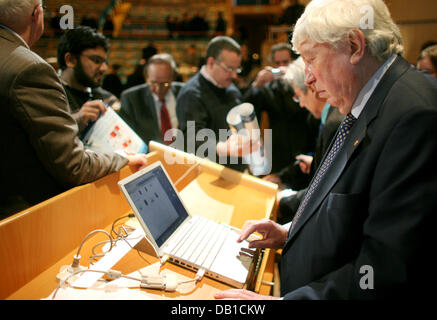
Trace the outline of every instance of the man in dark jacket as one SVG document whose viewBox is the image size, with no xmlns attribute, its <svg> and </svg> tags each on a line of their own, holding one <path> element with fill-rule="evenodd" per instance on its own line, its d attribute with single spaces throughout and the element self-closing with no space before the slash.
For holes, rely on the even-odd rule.
<svg viewBox="0 0 437 320">
<path fill-rule="evenodd" d="M 204 143 L 208 145 L 207 152 L 200 155 L 216 161 L 216 151 L 223 150 L 222 146 L 226 143 L 228 137 L 220 134 L 220 129 L 229 130 L 226 118 L 229 111 L 241 102 L 241 93 L 233 82 L 240 70 L 241 58 L 241 53 L 239 44 L 231 38 L 226 36 L 219 36 L 211 39 L 206 52 L 206 63 L 196 75 L 188 81 L 178 95 L 177 104 L 177 114 L 179 127 L 184 134 L 187 151 L 195 152 L 189 148 L 190 144 L 195 145 L 196 153 L 203 144 L 203 134 L 207 132 L 201 129 L 208 129 L 208 140 Z M 234 169 L 242 170 L 246 167 L 236 155 L 236 159 L 227 159 L 225 164 Z"/>
<path fill-rule="evenodd" d="M 305 61 L 305 83 L 314 89 L 318 96 L 325 99 L 345 116 L 302 201 L 289 229 L 269 220 L 248 222 L 243 228 L 239 241 L 244 240 L 253 232 L 259 232 L 266 237 L 250 242 L 251 247 L 282 248 L 280 268 L 281 296 L 285 299 L 380 299 L 400 300 L 430 299 L 429 288 L 436 269 L 429 261 L 435 246 L 435 224 L 437 177 L 435 166 L 437 159 L 437 80 L 417 70 L 401 57 L 403 50 L 401 34 L 383 0 L 312 0 L 294 28 L 292 43 Z M 267 298 L 247 291 L 236 290 L 216 294 L 216 298 Z M 371 8 L 372 21 L 363 22 L 363 7 Z"/>
<path fill-rule="evenodd" d="M 178 128 L 178 122 L 176 114 L 176 100 L 183 83 L 173 81 L 177 72 L 176 68 L 176 64 L 171 55 L 163 53 L 164 54 L 157 54 L 151 57 L 145 67 L 144 72 L 146 83 L 132 87 L 122 93 L 120 115 L 143 140 L 147 143 L 151 140 L 167 144 L 173 140 L 170 139 L 165 141 L 164 137 L 168 129 Z"/>
</svg>

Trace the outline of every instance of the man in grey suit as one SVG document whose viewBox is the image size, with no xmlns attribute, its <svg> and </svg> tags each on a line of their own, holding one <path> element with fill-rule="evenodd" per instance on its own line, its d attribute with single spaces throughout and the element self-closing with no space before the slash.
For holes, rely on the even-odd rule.
<svg viewBox="0 0 437 320">
<path fill-rule="evenodd" d="M 147 144 L 151 140 L 168 144 L 172 142 L 171 135 L 165 140 L 165 134 L 168 129 L 177 128 L 178 124 L 176 113 L 176 100 L 183 83 L 174 81 L 175 76 L 177 71 L 176 64 L 171 55 L 164 53 L 152 56 L 148 61 L 145 67 L 144 71 L 146 83 L 132 87 L 122 93 L 120 115 Z"/>
<path fill-rule="evenodd" d="M 264 235 L 263 239 L 250 242 L 251 247 L 281 248 L 280 276 L 281 296 L 285 299 L 388 299 L 405 300 L 431 298 L 435 268 L 430 260 L 435 250 L 435 215 L 437 208 L 437 169 L 437 80 L 417 70 L 401 57 L 403 49 L 400 31 L 391 18 L 387 7 L 382 0 L 312 0 L 293 30 L 293 47 L 300 52 L 305 64 L 305 82 L 320 96 L 346 116 L 312 180 L 289 229 L 269 220 L 249 221 L 243 228 L 239 240 L 243 240 L 256 231 Z M 216 298 L 269 298 L 247 291 L 234 290 L 217 293 Z"/>
<path fill-rule="evenodd" d="M 40 0 L 0 0 L 0 115 L 2 120 L 0 146 L 1 153 L 0 168 L 0 219 L 4 218 L 56 195 L 74 186 L 90 182 L 119 170 L 127 164 L 142 167 L 148 162 L 144 155 L 132 155 L 125 157 L 115 153 L 98 153 L 85 149 L 82 143 L 77 136 L 78 128 L 76 121 L 72 117 L 65 92 L 55 70 L 45 61 L 29 49 L 42 35 L 44 28 L 43 6 Z"/>
</svg>

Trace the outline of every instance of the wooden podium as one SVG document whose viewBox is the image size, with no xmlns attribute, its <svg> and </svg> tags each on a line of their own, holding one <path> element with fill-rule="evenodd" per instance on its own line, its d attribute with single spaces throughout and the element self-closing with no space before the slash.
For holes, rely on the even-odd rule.
<svg viewBox="0 0 437 320">
<path fill-rule="evenodd" d="M 118 187 L 117 182 L 133 173 L 132 168 L 126 167 L 120 171 L 102 178 L 95 182 L 74 188 L 5 219 L 0 222 L 0 240 L 2 244 L 0 248 L 0 299 L 21 299 L 30 300 L 47 298 L 58 285 L 56 276 L 62 266 L 71 264 L 78 247 L 86 235 L 96 229 L 103 229 L 110 232 L 113 221 L 132 212 L 127 202 Z M 180 194 L 193 187 L 193 182 L 202 197 L 212 199 L 218 203 L 232 208 L 232 212 L 224 217 L 216 212 L 210 218 L 227 222 L 237 228 L 241 228 L 246 220 L 252 219 L 273 218 L 277 186 L 252 176 L 229 169 L 206 159 L 202 159 L 152 141 L 149 146 L 150 152 L 147 156 L 149 163 L 161 161 Z M 200 299 L 213 299 L 214 292 L 231 288 L 228 286 L 205 276 L 189 294 L 151 290 L 145 290 L 153 298 Z M 269 295 L 271 291 L 274 269 L 274 251 L 265 249 L 256 265 L 253 282 L 254 292 Z M 151 263 L 158 261 L 155 256 L 140 257 L 136 249 L 131 251 L 113 267 L 126 274 L 147 266 L 146 260 Z M 81 265 L 88 266 L 88 256 L 91 252 L 92 245 L 105 239 L 103 235 L 96 235 L 85 243 L 81 252 Z M 195 273 L 167 262 L 162 267 L 190 278 L 194 278 Z M 187 196 L 184 201 L 190 207 L 190 200 Z M 176 162 L 170 164 L 169 156 Z"/>
</svg>

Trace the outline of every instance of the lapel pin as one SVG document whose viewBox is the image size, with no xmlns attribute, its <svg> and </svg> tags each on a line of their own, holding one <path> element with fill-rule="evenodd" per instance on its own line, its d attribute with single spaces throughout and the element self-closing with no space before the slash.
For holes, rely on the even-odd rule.
<svg viewBox="0 0 437 320">
<path fill-rule="evenodd" d="M 359 140 L 356 140 L 354 143 L 354 147 L 355 147 L 359 144 Z"/>
</svg>

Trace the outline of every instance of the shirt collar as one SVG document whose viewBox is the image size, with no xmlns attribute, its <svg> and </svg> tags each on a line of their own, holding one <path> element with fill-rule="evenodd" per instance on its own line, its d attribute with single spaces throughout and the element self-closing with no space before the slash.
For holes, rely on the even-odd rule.
<svg viewBox="0 0 437 320">
<path fill-rule="evenodd" d="M 161 101 L 157 95 L 153 92 L 151 92 L 152 94 L 153 100 L 154 98 L 155 104 L 156 104 L 160 106 L 161 106 Z M 171 89 L 169 89 L 166 94 L 164 98 L 165 102 L 166 102 L 170 99 L 173 94 Z"/>
<path fill-rule="evenodd" d="M 364 108 L 382 78 L 395 60 L 397 56 L 394 54 L 384 62 L 370 79 L 362 89 L 355 100 L 351 110 L 352 115 L 356 118 L 358 118 Z"/>
<path fill-rule="evenodd" d="M 206 65 L 203 65 L 201 68 L 200 73 L 204 78 L 210 82 L 215 86 L 221 88 L 225 88 L 221 86 L 215 81 L 215 80 L 208 72 L 206 68 Z"/>
<path fill-rule="evenodd" d="M 321 118 L 321 122 L 323 126 L 326 122 L 328 115 L 330 107 L 330 104 L 326 103 L 322 111 Z"/>
</svg>

